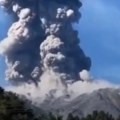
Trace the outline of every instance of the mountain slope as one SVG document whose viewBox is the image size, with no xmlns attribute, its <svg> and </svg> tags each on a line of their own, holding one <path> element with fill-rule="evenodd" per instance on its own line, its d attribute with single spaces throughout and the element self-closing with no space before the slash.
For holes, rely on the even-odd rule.
<svg viewBox="0 0 120 120">
<path fill-rule="evenodd" d="M 115 117 L 117 117 L 120 113 L 120 90 L 118 89 L 112 89 L 108 88 L 110 89 L 102 89 L 92 92 L 94 93 L 88 94 L 84 94 L 79 96 L 73 100 L 71 101 L 66 100 L 68 99 L 63 98 L 59 98 L 55 100 L 49 100 L 45 102 L 41 105 L 40 104 L 40 108 L 46 112 L 51 112 L 63 115 L 65 117 L 68 115 L 66 114 L 72 113 L 73 115 L 77 115 L 81 117 L 88 115 L 86 114 L 91 114 L 94 110 L 107 112 L 111 114 Z"/>
</svg>

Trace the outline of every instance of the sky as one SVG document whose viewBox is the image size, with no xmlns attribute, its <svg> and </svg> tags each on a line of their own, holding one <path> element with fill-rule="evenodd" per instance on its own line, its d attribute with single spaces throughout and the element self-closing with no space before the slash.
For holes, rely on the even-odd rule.
<svg viewBox="0 0 120 120">
<path fill-rule="evenodd" d="M 79 31 L 80 42 L 80 46 L 81 46 L 86 55 L 90 57 L 92 61 L 92 66 L 90 71 L 92 76 L 96 79 L 105 79 L 113 83 L 115 83 L 119 84 L 120 82 L 120 46 L 120 33 L 119 35 L 120 29 L 120 1 L 118 0 L 82 0 L 83 4 L 82 8 L 80 10 L 82 14 L 79 24 L 75 24 L 73 27 Z M 2 40 L 6 35 L 7 37 L 7 31 L 10 26 L 12 23 L 11 16 L 7 14 L 0 9 L 0 40 Z M 0 86 L 4 86 L 3 87 L 7 85 L 7 82 L 5 82 L 5 67 L 4 58 L 0 56 Z"/>
</svg>

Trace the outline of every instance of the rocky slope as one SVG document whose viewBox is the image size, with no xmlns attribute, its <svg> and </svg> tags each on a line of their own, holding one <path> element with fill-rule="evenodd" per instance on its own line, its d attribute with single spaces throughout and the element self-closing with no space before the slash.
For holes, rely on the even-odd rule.
<svg viewBox="0 0 120 120">
<path fill-rule="evenodd" d="M 115 117 L 118 117 L 116 116 L 120 115 L 120 89 L 114 89 L 110 88 L 108 89 L 101 89 L 93 92 L 89 94 L 84 94 L 79 96 L 73 100 L 71 101 L 69 100 L 69 96 L 65 98 L 59 98 L 55 100 L 54 99 L 50 100 L 46 100 L 40 107 L 43 111 L 48 113 L 49 112 L 54 112 L 52 113 L 63 115 L 65 117 L 70 113 L 74 114 L 72 115 L 77 115 L 81 117 L 86 116 L 86 115 L 91 113 L 96 110 L 98 111 L 102 111 L 107 112 L 111 114 Z"/>
</svg>

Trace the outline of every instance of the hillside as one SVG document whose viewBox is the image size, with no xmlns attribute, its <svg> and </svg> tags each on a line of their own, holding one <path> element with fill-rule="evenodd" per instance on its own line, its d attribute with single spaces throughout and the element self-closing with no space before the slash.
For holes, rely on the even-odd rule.
<svg viewBox="0 0 120 120">
<path fill-rule="evenodd" d="M 73 100 L 72 101 L 68 101 L 70 100 L 66 98 L 59 98 L 55 100 L 47 100 L 42 104 L 40 106 L 41 109 L 48 112 L 54 112 L 52 113 L 63 115 L 65 118 L 67 114 L 72 113 L 74 115 L 78 115 L 79 117 L 83 117 L 87 115 L 92 113 L 92 112 L 96 110 L 97 111 L 104 111 L 104 112 L 112 114 L 114 117 L 118 117 L 120 113 L 120 90 L 118 89 L 101 89 L 94 92 L 90 94 L 84 94 L 79 96 Z"/>
<path fill-rule="evenodd" d="M 8 92 L 4 91 L 0 86 L 0 120 L 97 120 L 114 120 L 114 118 L 118 118 L 115 120 L 120 120 L 120 117 L 118 117 L 120 113 L 120 90 L 118 89 L 103 89 L 92 92 L 94 93 L 88 94 L 84 94 L 79 96 L 75 99 L 71 101 L 69 100 L 69 96 L 56 99 L 50 99 L 46 100 L 43 104 L 41 104 L 38 106 L 31 105 L 31 102 L 25 98 L 22 100 L 15 94 Z M 39 116 L 35 117 L 37 113 L 37 115 Z M 30 109 L 30 108 L 34 108 L 35 109 Z M 34 110 L 34 114 L 33 112 Z"/>
<path fill-rule="evenodd" d="M 35 120 L 35 118 L 32 112 L 33 111 L 27 108 L 26 107 L 25 102 L 18 98 L 18 96 L 10 92 L 5 92 L 0 86 L 0 120 Z"/>
</svg>

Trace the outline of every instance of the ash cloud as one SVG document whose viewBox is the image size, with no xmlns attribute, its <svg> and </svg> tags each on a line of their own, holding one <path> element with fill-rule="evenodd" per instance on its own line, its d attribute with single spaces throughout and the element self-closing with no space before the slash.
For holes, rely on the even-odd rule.
<svg viewBox="0 0 120 120">
<path fill-rule="evenodd" d="M 6 71 L 6 79 L 17 86 L 7 87 L 6 89 L 17 93 L 21 95 L 24 95 L 35 103 L 39 103 L 43 102 L 47 98 L 54 98 L 64 96 L 68 96 L 73 99 L 79 95 L 86 93 L 89 93 L 95 90 L 102 88 L 116 87 L 116 86 L 106 82 L 98 81 L 93 81 L 89 72 L 91 64 L 90 58 L 86 56 L 80 47 L 80 41 L 78 37 L 78 32 L 73 29 L 73 24 L 78 23 L 81 16 L 79 10 L 82 5 L 79 0 L 19 0 L 0 0 L 1 6 L 8 12 L 14 16 L 14 22 L 8 31 L 8 35 L 5 39 L 0 42 L 0 54 L 5 57 L 8 68 Z"/>
<path fill-rule="evenodd" d="M 8 68 L 6 71 L 6 79 L 10 81 L 15 84 L 27 82 L 33 82 L 37 83 L 43 80 L 41 80 L 45 74 L 49 73 L 49 76 L 52 76 L 53 73 L 59 75 L 60 82 L 61 80 L 65 85 L 65 81 L 72 80 L 76 81 L 80 79 L 80 72 L 85 69 L 86 71 L 90 70 L 91 62 L 89 57 L 86 57 L 79 45 L 79 40 L 77 31 L 73 29 L 72 24 L 79 21 L 80 16 L 79 9 L 82 5 L 79 0 L 25 0 L 27 1 L 21 0 L 0 0 L 1 6 L 8 12 L 14 15 L 16 21 L 13 23 L 8 31 L 8 37 L 1 41 L 0 46 L 0 53 L 5 57 Z"/>
</svg>

